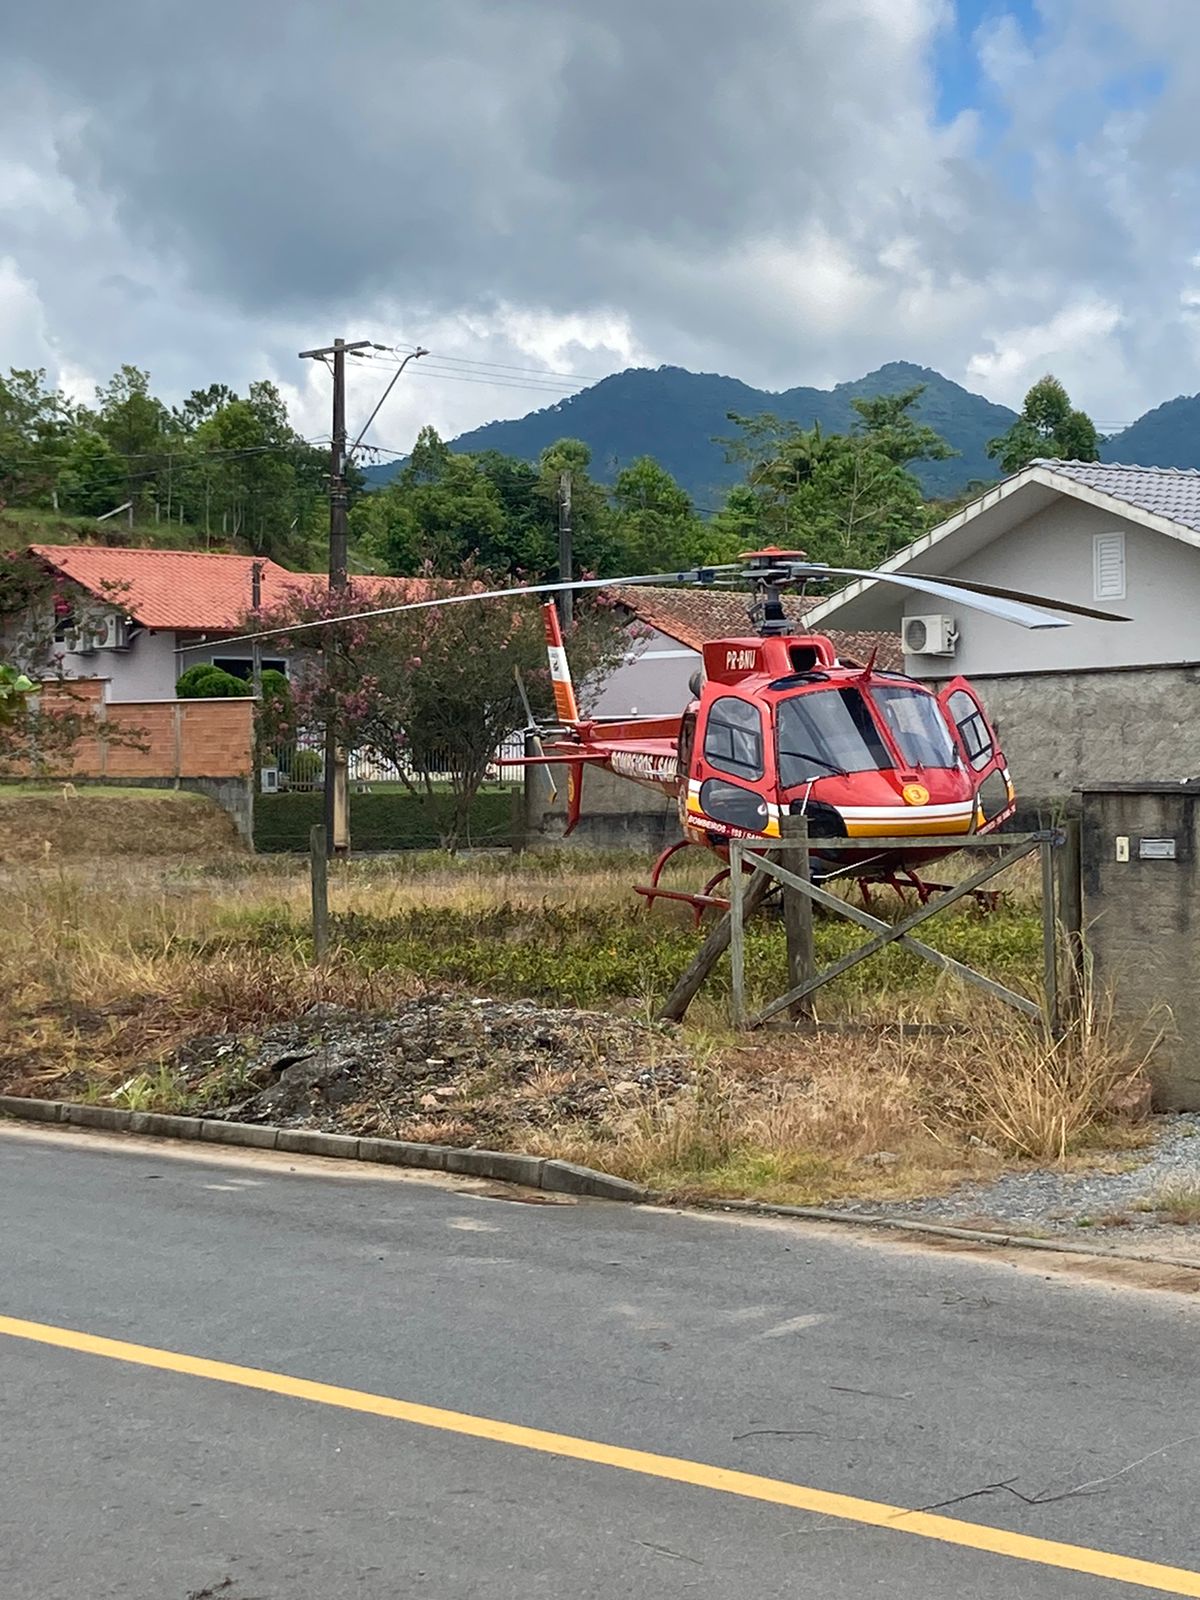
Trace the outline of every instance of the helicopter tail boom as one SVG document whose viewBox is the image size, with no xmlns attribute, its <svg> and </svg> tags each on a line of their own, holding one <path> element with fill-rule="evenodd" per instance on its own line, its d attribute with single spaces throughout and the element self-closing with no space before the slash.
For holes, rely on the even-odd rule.
<svg viewBox="0 0 1200 1600">
<path fill-rule="evenodd" d="M 542 605 L 546 636 L 548 657 L 557 717 L 563 724 L 574 724 L 579 722 L 580 718 L 556 605 L 552 600 Z"/>
</svg>

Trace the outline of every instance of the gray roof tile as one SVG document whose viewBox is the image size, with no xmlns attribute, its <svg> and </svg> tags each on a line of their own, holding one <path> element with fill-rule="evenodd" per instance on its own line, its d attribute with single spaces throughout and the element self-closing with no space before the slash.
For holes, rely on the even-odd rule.
<svg viewBox="0 0 1200 1600">
<path fill-rule="evenodd" d="M 1031 463 L 1072 479 L 1088 488 L 1121 500 L 1144 511 L 1156 514 L 1200 533 L 1200 470 L 1040 458 Z"/>
</svg>

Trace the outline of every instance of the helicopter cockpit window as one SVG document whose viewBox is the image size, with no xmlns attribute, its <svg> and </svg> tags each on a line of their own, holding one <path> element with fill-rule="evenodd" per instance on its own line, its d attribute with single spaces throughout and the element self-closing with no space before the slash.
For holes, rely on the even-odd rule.
<svg viewBox="0 0 1200 1600">
<path fill-rule="evenodd" d="M 889 767 L 892 762 L 868 707 L 857 688 L 810 691 L 779 701 L 776 712 L 780 785 L 786 789 L 824 777 Z"/>
<path fill-rule="evenodd" d="M 764 772 L 761 718 L 758 707 L 744 700 L 731 696 L 717 699 L 708 713 L 704 742 L 704 755 L 709 764 L 716 769 L 750 781 L 761 778 Z"/>
<path fill-rule="evenodd" d="M 949 695 L 948 709 L 954 721 L 971 765 L 976 770 L 980 770 L 992 760 L 994 753 L 994 741 L 980 707 L 970 695 L 960 689 Z"/>
<path fill-rule="evenodd" d="M 950 769 L 957 766 L 956 751 L 936 699 L 931 695 L 899 685 L 872 688 L 871 694 L 904 759 L 912 766 Z"/>
</svg>

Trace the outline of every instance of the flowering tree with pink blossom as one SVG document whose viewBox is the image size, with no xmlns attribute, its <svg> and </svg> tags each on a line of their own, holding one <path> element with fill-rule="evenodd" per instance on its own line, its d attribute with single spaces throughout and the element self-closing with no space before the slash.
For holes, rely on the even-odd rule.
<svg viewBox="0 0 1200 1600">
<path fill-rule="evenodd" d="M 543 620 L 538 600 L 528 596 L 463 602 L 364 618 L 356 614 L 384 606 L 439 599 L 517 585 L 515 580 L 465 563 L 454 578 L 397 579 L 387 593 L 351 581 L 343 591 L 330 592 L 322 579 L 296 587 L 285 601 L 247 621 L 247 631 L 309 625 L 300 631 L 278 635 L 271 645 L 292 652 L 292 735 L 332 727 L 343 749 L 370 751 L 394 766 L 410 792 L 428 802 L 435 796 L 435 775 L 448 777 L 453 798 L 452 817 L 442 836 L 447 849 L 468 841 L 471 804 L 501 743 L 526 722 L 513 669 L 519 670 L 538 716 L 553 717 Z M 620 660 L 625 639 L 613 606 L 596 601 L 582 606 L 567 643 L 577 680 L 597 681 Z"/>
</svg>

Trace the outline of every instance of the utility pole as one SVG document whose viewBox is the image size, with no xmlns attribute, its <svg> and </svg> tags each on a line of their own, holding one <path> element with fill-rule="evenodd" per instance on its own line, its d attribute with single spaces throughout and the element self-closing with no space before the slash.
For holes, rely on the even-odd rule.
<svg viewBox="0 0 1200 1600">
<path fill-rule="evenodd" d="M 346 451 L 345 394 L 345 356 L 347 352 L 370 348 L 372 341 L 362 340 L 349 343 L 339 338 L 330 346 L 300 352 L 300 358 L 320 359 L 331 365 L 333 378 L 332 427 L 330 471 L 329 591 L 333 593 L 344 589 L 347 581 L 348 504 L 344 472 Z M 324 822 L 326 851 L 329 855 L 349 853 L 347 768 L 345 755 L 338 743 L 334 726 L 330 722 L 325 733 L 324 786 Z"/>
<path fill-rule="evenodd" d="M 560 471 L 558 497 L 559 519 L 559 582 L 570 583 L 573 577 L 572 520 L 572 473 L 568 470 Z M 557 598 L 561 627 L 565 635 L 570 629 L 573 619 L 573 597 L 571 591 L 560 591 Z"/>
</svg>

